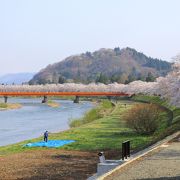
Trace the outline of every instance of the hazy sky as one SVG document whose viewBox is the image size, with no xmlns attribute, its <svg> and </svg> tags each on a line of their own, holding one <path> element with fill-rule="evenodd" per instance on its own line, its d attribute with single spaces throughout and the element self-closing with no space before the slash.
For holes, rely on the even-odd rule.
<svg viewBox="0 0 180 180">
<path fill-rule="evenodd" d="M 49 64 L 59 61 L 68 56 L 88 51 L 93 51 L 102 48 L 112 48 L 119 46 L 120 48 L 129 46 L 150 56 L 169 60 L 178 53 L 180 52 L 180 0 L 0 0 L 0 74 L 19 72 L 36 72 L 43 68 Z"/>
</svg>

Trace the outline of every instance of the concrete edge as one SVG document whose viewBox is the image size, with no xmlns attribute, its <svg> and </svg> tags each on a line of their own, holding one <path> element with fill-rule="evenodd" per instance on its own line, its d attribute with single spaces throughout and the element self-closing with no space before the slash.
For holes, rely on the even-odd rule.
<svg viewBox="0 0 180 180">
<path fill-rule="evenodd" d="M 165 144 L 171 140 L 175 138 L 179 135 L 180 135 L 180 131 L 179 131 L 175 133 L 169 136 L 168 136 L 164 139 L 145 149 L 137 153 L 132 156 L 132 160 L 131 158 L 130 160 L 126 162 L 121 165 L 120 165 L 114 169 L 97 178 L 97 180 L 104 180 L 104 178 L 108 177 L 108 176 L 117 171 L 121 169 L 127 165 L 135 161 L 151 152 L 157 149 L 164 144 Z"/>
</svg>

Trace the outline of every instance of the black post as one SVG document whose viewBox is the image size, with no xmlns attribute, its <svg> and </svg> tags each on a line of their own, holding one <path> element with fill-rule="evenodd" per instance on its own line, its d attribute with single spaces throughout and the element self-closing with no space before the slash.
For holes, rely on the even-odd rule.
<svg viewBox="0 0 180 180">
<path fill-rule="evenodd" d="M 123 141 L 122 146 L 122 160 L 124 160 L 125 154 L 125 143 Z"/>
<path fill-rule="evenodd" d="M 130 157 L 130 141 L 127 141 L 127 156 Z"/>
<path fill-rule="evenodd" d="M 130 157 L 130 141 L 126 141 L 122 143 L 122 159 L 123 161 L 125 157 L 127 160 L 127 157 Z"/>
<path fill-rule="evenodd" d="M 79 96 L 76 96 L 74 102 L 75 103 L 79 103 Z"/>
<path fill-rule="evenodd" d="M 43 96 L 45 97 L 43 98 L 42 103 L 47 103 L 47 96 Z"/>
<path fill-rule="evenodd" d="M 4 103 L 8 103 L 7 102 L 8 97 L 6 96 L 4 96 Z"/>
<path fill-rule="evenodd" d="M 125 157 L 127 160 L 127 141 L 125 144 Z"/>
</svg>

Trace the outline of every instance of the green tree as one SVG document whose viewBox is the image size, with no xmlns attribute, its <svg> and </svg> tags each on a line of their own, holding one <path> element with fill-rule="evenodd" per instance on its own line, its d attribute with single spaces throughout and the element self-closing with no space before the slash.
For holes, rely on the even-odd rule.
<svg viewBox="0 0 180 180">
<path fill-rule="evenodd" d="M 114 50 L 114 51 L 116 54 L 116 56 L 121 54 L 120 48 L 119 47 L 115 47 Z"/>
<path fill-rule="evenodd" d="M 131 74 L 128 76 L 128 83 L 129 83 L 136 80 L 136 77 Z"/>
<path fill-rule="evenodd" d="M 100 75 L 96 78 L 96 82 L 98 82 L 106 84 L 108 83 L 108 79 L 107 76 L 102 73 L 100 73 Z"/>
<path fill-rule="evenodd" d="M 62 84 L 65 83 L 65 79 L 62 75 L 61 77 L 60 75 L 58 83 Z"/>
<path fill-rule="evenodd" d="M 85 55 L 90 58 L 92 58 L 92 56 L 91 52 L 89 52 L 87 51 Z"/>
<path fill-rule="evenodd" d="M 112 75 L 110 79 L 111 82 L 113 83 L 118 81 L 118 77 L 116 75 Z"/>
<path fill-rule="evenodd" d="M 148 82 L 152 82 L 155 81 L 155 78 L 151 72 L 148 72 L 148 74 L 146 78 L 147 83 Z"/>
</svg>

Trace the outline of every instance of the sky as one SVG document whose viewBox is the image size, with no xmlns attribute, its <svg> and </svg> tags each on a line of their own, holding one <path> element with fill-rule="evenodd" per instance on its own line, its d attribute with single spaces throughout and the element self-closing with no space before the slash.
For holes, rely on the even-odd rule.
<svg viewBox="0 0 180 180">
<path fill-rule="evenodd" d="M 62 60 L 68 56 L 82 53 L 88 51 L 94 51 L 101 48 L 128 47 L 134 48 L 139 51 L 149 56 L 169 61 L 180 52 L 180 0 L 0 0 L 0 75 L 8 73 L 29 72 L 37 72 L 48 65 Z"/>
</svg>

